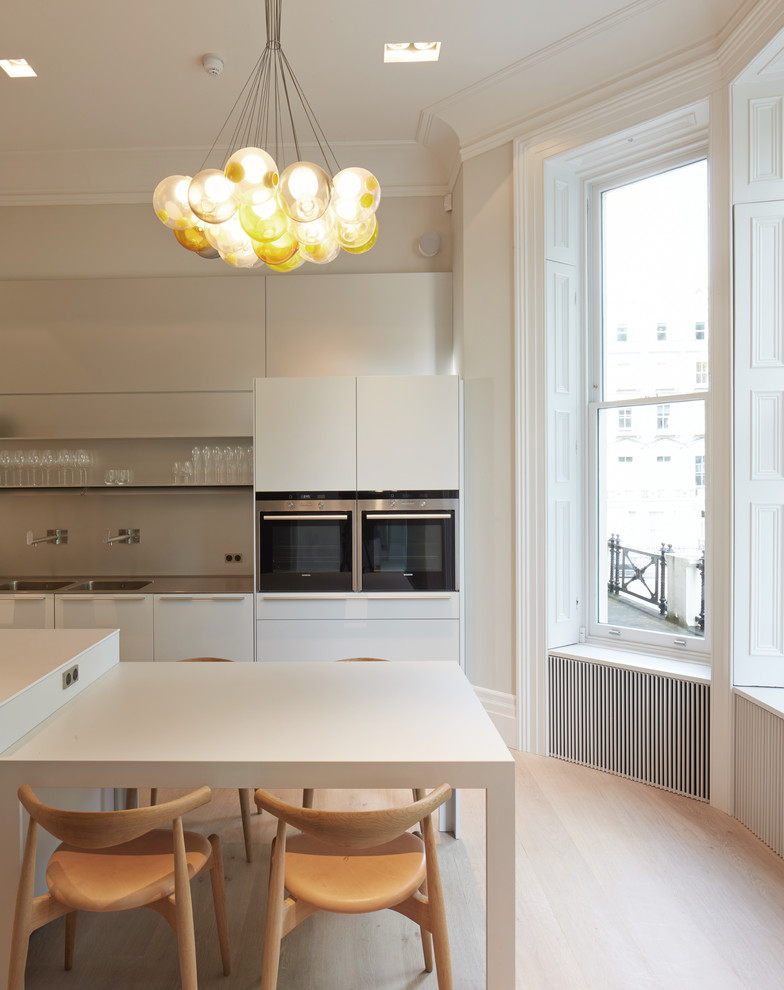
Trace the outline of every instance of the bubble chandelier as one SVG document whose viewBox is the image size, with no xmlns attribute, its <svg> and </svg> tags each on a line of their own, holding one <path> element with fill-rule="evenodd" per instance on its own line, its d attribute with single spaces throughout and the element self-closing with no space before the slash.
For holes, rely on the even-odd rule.
<svg viewBox="0 0 784 990">
<path fill-rule="evenodd" d="M 277 272 L 292 271 L 305 263 L 328 264 L 343 251 L 358 255 L 371 249 L 378 236 L 377 210 L 381 187 L 373 174 L 361 167 L 341 168 L 280 45 L 281 0 L 265 0 L 267 43 L 196 176 L 170 175 L 158 184 L 153 195 L 154 212 L 183 248 L 203 258 L 220 258 L 235 268 L 266 267 Z M 296 97 L 325 165 L 302 160 L 292 101 Z M 221 168 L 204 167 L 231 124 L 231 131 Z M 205 61 L 205 68 L 214 75 L 216 70 Z M 292 145 L 297 158 L 290 161 Z"/>
</svg>

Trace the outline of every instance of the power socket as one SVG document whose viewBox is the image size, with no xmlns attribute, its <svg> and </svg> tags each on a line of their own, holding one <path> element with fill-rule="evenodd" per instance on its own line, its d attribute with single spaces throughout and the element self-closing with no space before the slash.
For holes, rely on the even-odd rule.
<svg viewBox="0 0 784 990">
<path fill-rule="evenodd" d="M 225 556 L 225 563 L 238 563 L 242 562 L 243 555 L 240 553 L 226 553 Z"/>
<path fill-rule="evenodd" d="M 76 683 L 79 678 L 79 666 L 77 664 L 63 672 L 62 678 L 63 680 L 63 688 L 64 690 Z"/>
</svg>

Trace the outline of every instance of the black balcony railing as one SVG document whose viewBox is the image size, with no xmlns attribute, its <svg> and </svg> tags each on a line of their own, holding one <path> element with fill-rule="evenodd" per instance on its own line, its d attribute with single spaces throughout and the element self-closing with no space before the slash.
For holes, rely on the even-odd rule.
<svg viewBox="0 0 784 990">
<path fill-rule="evenodd" d="M 665 554 L 672 550 L 672 545 L 662 543 L 658 554 L 622 546 L 620 535 L 612 534 L 608 541 L 610 557 L 610 573 L 607 590 L 612 594 L 623 593 L 655 606 L 663 617 L 667 612 L 666 583 L 666 563 Z"/>
</svg>

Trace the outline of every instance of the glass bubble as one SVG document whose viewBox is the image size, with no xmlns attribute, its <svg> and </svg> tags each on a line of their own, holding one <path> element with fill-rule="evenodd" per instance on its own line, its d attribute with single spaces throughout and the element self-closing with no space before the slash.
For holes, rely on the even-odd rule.
<svg viewBox="0 0 784 990">
<path fill-rule="evenodd" d="M 261 267 L 262 263 L 254 251 L 253 242 L 249 242 L 248 246 L 233 249 L 226 252 L 219 252 L 223 261 L 235 268 L 250 268 Z"/>
<path fill-rule="evenodd" d="M 174 230 L 174 236 L 179 243 L 188 250 L 197 253 L 210 248 L 210 244 L 206 236 L 204 227 L 202 223 L 197 221 L 196 225 L 183 230 Z"/>
<path fill-rule="evenodd" d="M 190 183 L 188 190 L 188 201 L 193 212 L 200 219 L 208 223 L 217 224 L 229 219 L 237 212 L 238 202 L 233 191 L 233 185 L 227 180 L 222 171 L 215 169 L 205 169 L 197 174 Z"/>
<path fill-rule="evenodd" d="M 295 270 L 305 263 L 304 258 L 300 255 L 299 251 L 296 251 L 289 260 L 280 264 L 268 264 L 267 267 L 274 271 L 283 273 Z"/>
<path fill-rule="evenodd" d="M 234 192 L 240 203 L 264 203 L 275 195 L 279 180 L 277 165 L 272 157 L 263 148 L 247 147 L 233 153 L 226 164 L 224 174 L 234 188 Z"/>
<path fill-rule="evenodd" d="M 192 180 L 190 176 L 172 175 L 159 182 L 154 191 L 153 198 L 153 206 L 156 214 L 161 222 L 170 229 L 179 230 L 187 229 L 193 226 L 198 222 L 198 218 L 192 211 L 188 201 L 188 189 Z"/>
<path fill-rule="evenodd" d="M 373 232 L 368 240 L 362 245 L 354 247 L 348 247 L 343 244 L 343 250 L 347 251 L 348 253 L 357 255 L 369 251 L 374 245 L 378 237 L 378 223 L 376 217 L 373 217 L 375 224 Z"/>
<path fill-rule="evenodd" d="M 331 236 L 316 244 L 300 244 L 299 253 L 303 259 L 315 264 L 327 264 L 336 259 L 340 252 L 340 246 L 334 236 Z"/>
<path fill-rule="evenodd" d="M 344 249 L 349 250 L 363 246 L 375 235 L 377 228 L 377 221 L 374 214 L 370 219 L 357 223 L 348 223 L 337 221 L 335 225 L 335 235 L 337 240 Z"/>
<path fill-rule="evenodd" d="M 280 185 L 278 195 L 282 206 L 287 215 L 297 222 L 306 222 L 315 220 L 323 214 L 329 205 L 332 185 L 329 175 L 317 165 L 309 162 L 296 162 L 286 168 L 280 177 Z"/>
<path fill-rule="evenodd" d="M 334 218 L 331 209 L 328 208 L 321 217 L 313 221 L 297 223 L 294 228 L 297 237 L 301 245 L 306 244 L 318 244 L 333 236 Z"/>
<path fill-rule="evenodd" d="M 350 167 L 338 173 L 333 180 L 332 209 L 339 220 L 349 223 L 358 223 L 370 218 L 378 208 L 381 196 L 380 185 L 374 175 L 367 170 L 359 167 Z"/>
<path fill-rule="evenodd" d="M 205 224 L 205 235 L 210 245 L 222 254 L 232 251 L 241 251 L 246 247 L 250 246 L 250 238 L 240 225 L 238 218 L 234 216 L 220 224 Z"/>
<path fill-rule="evenodd" d="M 295 236 L 288 229 L 280 238 L 271 242 L 254 242 L 253 247 L 255 252 L 260 259 L 268 265 L 280 265 L 285 263 L 297 252 L 299 244 Z"/>
<path fill-rule="evenodd" d="M 289 220 L 279 205 L 277 198 L 273 198 L 262 204 L 242 205 L 238 212 L 239 223 L 249 236 L 258 241 L 273 241 L 280 237 L 287 229 Z"/>
</svg>

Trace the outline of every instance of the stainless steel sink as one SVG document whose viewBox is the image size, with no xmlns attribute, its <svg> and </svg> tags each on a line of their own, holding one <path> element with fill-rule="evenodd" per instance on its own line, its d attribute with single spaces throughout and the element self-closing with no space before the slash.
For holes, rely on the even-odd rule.
<svg viewBox="0 0 784 990">
<path fill-rule="evenodd" d="M 73 585 L 71 590 L 76 591 L 91 591 L 95 592 L 108 591 L 136 591 L 145 587 L 151 583 L 148 579 L 136 580 L 105 580 L 95 579 Z"/>
<path fill-rule="evenodd" d="M 9 581 L 0 582 L 0 591 L 15 592 L 27 591 L 50 592 L 56 591 L 74 583 L 70 580 L 58 580 L 54 579 L 46 580 L 36 580 L 18 579 Z"/>
</svg>

